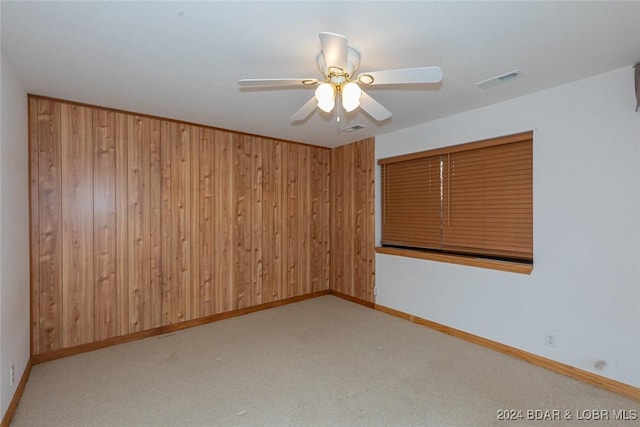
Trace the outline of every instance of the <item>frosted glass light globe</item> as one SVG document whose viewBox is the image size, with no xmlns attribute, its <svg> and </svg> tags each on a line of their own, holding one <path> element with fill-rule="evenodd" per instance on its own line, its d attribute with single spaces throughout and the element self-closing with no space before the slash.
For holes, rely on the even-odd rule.
<svg viewBox="0 0 640 427">
<path fill-rule="evenodd" d="M 315 96 L 318 102 L 318 108 L 326 112 L 331 112 L 334 107 L 335 103 L 335 91 L 333 85 L 327 83 L 323 83 L 318 86 L 315 93 Z"/>
<path fill-rule="evenodd" d="M 362 92 L 358 85 L 354 82 L 350 82 L 342 88 L 342 104 L 344 108 L 348 113 L 352 111 L 359 106 L 359 99 L 362 93 Z"/>
</svg>

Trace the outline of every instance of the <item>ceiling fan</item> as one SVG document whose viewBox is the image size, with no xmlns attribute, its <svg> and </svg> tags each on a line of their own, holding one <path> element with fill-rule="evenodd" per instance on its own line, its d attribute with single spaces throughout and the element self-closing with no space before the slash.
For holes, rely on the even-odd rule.
<svg viewBox="0 0 640 427">
<path fill-rule="evenodd" d="M 303 120 L 317 107 L 326 112 L 331 112 L 336 104 L 342 106 L 346 112 L 354 111 L 358 106 L 376 120 L 380 122 L 391 117 L 391 112 L 362 90 L 361 86 L 366 87 L 377 85 L 387 85 L 417 83 L 439 83 L 442 79 L 442 73 L 441 68 L 436 66 L 396 69 L 362 73 L 355 76 L 360 64 L 361 55 L 357 50 L 349 46 L 346 36 L 322 31 L 319 35 L 321 47 L 321 51 L 317 56 L 316 60 L 318 68 L 323 75 L 323 79 L 303 78 L 240 79 L 238 84 L 246 86 L 295 86 L 300 85 L 312 87 L 316 86 L 315 96 L 308 101 L 292 116 L 291 121 Z"/>
</svg>

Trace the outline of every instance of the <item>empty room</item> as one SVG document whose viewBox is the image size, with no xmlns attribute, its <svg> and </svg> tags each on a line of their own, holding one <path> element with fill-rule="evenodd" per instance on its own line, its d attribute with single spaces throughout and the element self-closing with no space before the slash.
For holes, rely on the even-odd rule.
<svg viewBox="0 0 640 427">
<path fill-rule="evenodd" d="M 362 426 L 639 425 L 640 412 L 640 1 L 1 1 L 0 218 L 0 426 Z"/>
</svg>

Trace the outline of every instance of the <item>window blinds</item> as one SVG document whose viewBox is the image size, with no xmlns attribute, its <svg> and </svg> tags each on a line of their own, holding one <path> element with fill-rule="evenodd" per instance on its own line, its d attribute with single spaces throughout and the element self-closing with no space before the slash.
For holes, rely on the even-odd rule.
<svg viewBox="0 0 640 427">
<path fill-rule="evenodd" d="M 441 251 L 529 261 L 533 260 L 533 158 L 532 131 L 527 133 L 381 160 L 382 170 L 382 245 L 438 250 Z"/>
</svg>

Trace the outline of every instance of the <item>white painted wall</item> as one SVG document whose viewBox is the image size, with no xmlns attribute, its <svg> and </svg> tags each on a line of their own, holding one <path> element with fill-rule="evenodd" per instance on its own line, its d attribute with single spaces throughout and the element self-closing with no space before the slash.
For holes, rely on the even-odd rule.
<svg viewBox="0 0 640 427">
<path fill-rule="evenodd" d="M 530 276 L 464 266 L 378 254 L 376 258 L 377 303 L 403 311 L 620 381 L 640 388 L 640 112 L 635 112 L 633 70 L 630 66 L 621 69 L 498 104 L 376 137 L 376 158 L 380 158 L 526 131 L 534 129 L 534 269 Z M 557 348 L 543 345 L 546 330 L 557 334 Z M 380 241 L 380 204 L 376 209 L 376 237 Z M 600 371 L 593 366 L 600 359 L 608 364 Z M 378 187 L 375 200 L 380 200 Z"/>
<path fill-rule="evenodd" d="M 1 58 L 0 157 L 0 414 L 4 416 L 28 362 L 30 354 L 29 286 L 28 169 L 27 120 L 27 97 L 26 92 L 13 66 L 3 51 Z M 9 371 L 12 363 L 15 367 L 15 384 L 10 386 Z"/>
</svg>

